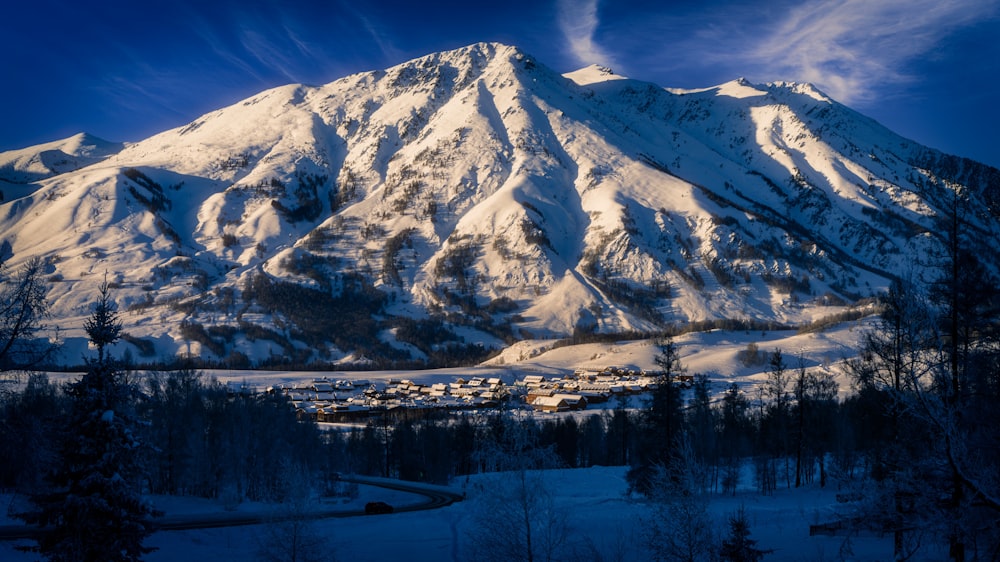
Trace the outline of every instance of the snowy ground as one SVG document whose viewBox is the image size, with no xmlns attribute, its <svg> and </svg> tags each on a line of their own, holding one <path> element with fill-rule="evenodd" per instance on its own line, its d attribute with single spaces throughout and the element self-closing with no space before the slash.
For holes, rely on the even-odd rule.
<svg viewBox="0 0 1000 562">
<path fill-rule="evenodd" d="M 550 376 L 566 376 L 578 369 L 598 371 L 608 366 L 652 370 L 658 369 L 654 360 L 659 351 L 652 340 L 639 340 L 554 347 L 556 340 L 529 340 L 516 343 L 496 357 L 480 366 L 412 371 L 305 372 L 301 371 L 211 370 L 205 372 L 223 382 L 245 383 L 262 391 L 269 386 L 290 385 L 315 378 L 381 381 L 392 379 L 408 379 L 421 384 L 450 383 L 459 377 L 499 377 L 509 384 L 529 373 Z M 801 365 L 830 374 L 838 382 L 842 395 L 850 392 L 850 382 L 841 367 L 843 361 L 856 356 L 860 336 L 867 322 L 846 322 L 824 332 L 802 334 L 795 331 L 715 331 L 684 334 L 674 339 L 683 365 L 689 374 L 706 374 L 715 384 L 718 392 L 734 381 L 742 386 L 751 386 L 766 378 L 767 364 L 747 366 L 740 362 L 738 355 L 752 342 L 763 353 L 781 349 L 787 369 L 794 370 Z"/>
<path fill-rule="evenodd" d="M 847 537 L 809 536 L 809 524 L 830 521 L 836 506 L 836 485 L 823 489 L 813 486 L 797 490 L 779 489 L 772 497 L 763 497 L 748 489 L 734 496 L 712 495 L 710 510 L 719 533 L 724 531 L 726 517 L 744 505 L 751 522 L 752 536 L 761 548 L 774 550 L 764 560 L 789 562 L 846 560 L 863 561 L 892 560 L 892 537 L 864 536 Z M 424 561 L 469 560 L 474 512 L 477 508 L 475 482 L 482 476 L 456 482 L 455 490 L 469 490 L 469 499 L 441 510 L 316 521 L 310 531 L 325 539 L 332 559 L 360 562 L 393 560 Z M 571 533 L 565 552 L 583 548 L 585 541 L 590 541 L 608 557 L 621 555 L 623 560 L 649 559 L 644 550 L 643 524 L 652 516 L 649 506 L 642 500 L 626 497 L 625 469 L 619 466 L 547 471 L 544 476 L 556 499 L 556 505 L 566 513 Z M 159 549 L 147 558 L 149 562 L 189 562 L 193 560 L 253 560 L 262 542 L 279 535 L 265 525 L 158 533 L 146 543 Z M 399 506 L 419 498 L 400 493 L 363 486 L 360 495 L 351 505 L 379 499 Z M 161 507 L 173 513 L 220 509 L 218 503 L 176 499 Z M 0 542 L 0 560 L 12 562 L 35 560 L 34 556 L 15 551 L 11 542 Z M 265 509 L 261 506 L 243 506 L 239 509 Z"/>
<path fill-rule="evenodd" d="M 657 371 L 655 358 L 659 350 L 652 339 L 555 347 L 558 340 L 528 340 L 515 343 L 496 357 L 478 366 L 408 371 L 275 371 L 222 369 L 202 371 L 224 383 L 244 384 L 261 392 L 271 386 L 291 386 L 316 379 L 386 381 L 391 380 L 409 380 L 427 386 L 439 383 L 451 383 L 460 377 L 498 377 L 509 385 L 529 374 L 559 377 L 570 375 L 577 369 L 597 371 L 609 366 Z M 857 322 L 845 322 L 822 332 L 801 334 L 796 331 L 729 331 L 717 330 L 684 334 L 674 339 L 683 366 L 689 374 L 705 374 L 712 382 L 712 390 L 718 396 L 734 381 L 748 394 L 760 382 L 767 379 L 767 363 L 745 366 L 739 356 L 752 342 L 762 354 L 781 349 L 787 369 L 796 370 L 802 365 L 808 369 L 829 375 L 838 383 L 842 398 L 851 392 L 851 383 L 843 368 L 844 360 L 856 357 L 860 336 L 870 325 L 871 319 Z M 80 374 L 52 372 L 48 375 L 54 382 L 75 380 Z"/>
</svg>

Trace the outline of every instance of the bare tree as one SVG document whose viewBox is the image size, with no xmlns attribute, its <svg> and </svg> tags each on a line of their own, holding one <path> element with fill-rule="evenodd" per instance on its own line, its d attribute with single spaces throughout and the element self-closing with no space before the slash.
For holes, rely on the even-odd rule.
<svg viewBox="0 0 1000 562">
<path fill-rule="evenodd" d="M 644 523 L 647 543 L 654 560 L 665 562 L 694 562 L 709 561 L 714 558 L 716 548 L 713 530 L 714 522 L 708 511 L 708 498 L 702 480 L 697 476 L 704 472 L 704 467 L 698 461 L 687 434 L 677 439 L 674 453 L 669 464 L 657 466 L 653 490 L 650 496 L 653 503 L 653 517 Z"/>
<path fill-rule="evenodd" d="M 831 377 L 808 371 L 800 357 L 800 364 L 793 382 L 793 389 L 796 402 L 794 406 L 794 415 L 796 427 L 795 436 L 795 488 L 801 487 L 804 476 L 812 474 L 812 468 L 818 459 L 821 487 L 826 485 L 825 450 L 831 429 L 837 391 L 837 384 Z"/>
<path fill-rule="evenodd" d="M 45 282 L 42 277 L 44 273 L 44 262 L 39 258 L 31 258 L 12 275 L 7 275 L 4 266 L 0 264 L 0 371 L 6 372 L 35 366 L 51 358 L 57 348 L 58 337 L 38 338 L 47 328 L 45 321 L 49 313 Z"/>
<path fill-rule="evenodd" d="M 868 490 L 861 518 L 894 533 L 894 554 L 897 560 L 912 556 L 926 537 L 947 537 L 950 557 L 957 561 L 996 552 L 1000 549 L 1000 530 L 994 525 L 1000 512 L 1000 480 L 998 473 L 1000 442 L 996 430 L 996 402 L 1000 395 L 1000 384 L 995 376 L 1000 350 L 984 335 L 995 332 L 995 326 L 976 329 L 975 337 L 963 343 L 960 352 L 993 373 L 981 386 L 966 379 L 965 360 L 960 361 L 957 380 L 954 341 L 956 333 L 949 316 L 936 322 L 925 295 L 911 285 L 895 283 L 883 302 L 884 310 L 878 328 L 866 340 L 860 358 L 851 367 L 860 396 L 870 395 L 874 424 L 865 429 L 879 437 L 871 454 L 873 490 Z"/>
<path fill-rule="evenodd" d="M 256 555 L 259 562 L 336 562 L 330 541 L 318 527 L 314 511 L 309 502 L 313 496 L 310 484 L 311 478 L 304 472 L 290 468 L 284 474 L 289 492 L 287 500 L 277 506 L 271 514 L 270 520 L 256 536 L 258 544 Z"/>
<path fill-rule="evenodd" d="M 549 448 L 539 448 L 532 418 L 522 419 L 505 412 L 499 420 L 498 435 L 484 446 L 482 461 L 500 471 L 484 477 L 482 485 L 474 489 L 475 510 L 473 517 L 475 523 L 470 552 L 472 559 L 487 562 L 500 561 L 549 562 L 557 559 L 568 541 L 569 531 L 564 512 L 555 505 L 551 489 L 546 483 L 542 469 L 558 467 L 558 456 Z"/>
</svg>

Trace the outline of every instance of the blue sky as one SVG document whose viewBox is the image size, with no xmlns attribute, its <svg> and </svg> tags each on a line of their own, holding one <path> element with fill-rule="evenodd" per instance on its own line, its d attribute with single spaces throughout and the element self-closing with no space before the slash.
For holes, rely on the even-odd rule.
<svg viewBox="0 0 1000 562">
<path fill-rule="evenodd" d="M 462 1 L 252 0 L 150 0 L 146 1 L 28 0 L 5 6 L 0 26 L 0 150 L 22 147 L 87 131 L 109 140 L 139 140 L 271 87 L 294 82 L 322 84 L 355 72 L 384 68 L 425 54 L 482 41 L 498 41 L 518 46 L 557 71 L 566 72 L 594 62 L 611 66 L 617 73 L 669 87 L 706 87 L 742 76 L 756 83 L 781 80 L 811 82 L 831 96 L 908 137 L 932 147 L 1000 166 L 1000 0 L 698 0 L 687 1 L 575 0 L 507 0 L 495 3 Z"/>
</svg>

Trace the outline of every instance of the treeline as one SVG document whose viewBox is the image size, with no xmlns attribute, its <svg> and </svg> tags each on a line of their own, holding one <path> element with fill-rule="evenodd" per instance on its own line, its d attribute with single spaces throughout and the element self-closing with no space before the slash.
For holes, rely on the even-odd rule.
<svg viewBox="0 0 1000 562">
<path fill-rule="evenodd" d="M 287 399 L 281 394 L 252 393 L 235 390 L 191 370 L 168 373 L 129 374 L 133 400 L 121 409 L 133 411 L 140 421 L 138 440 L 145 444 L 141 453 L 141 488 L 144 493 L 204 497 L 230 500 L 281 501 L 288 498 L 293 488 L 322 474 L 323 448 L 322 436 L 314 424 L 299 421 Z M 45 375 L 31 375 L 22 392 L 7 394 L 0 405 L 0 452 L 9 461 L 0 465 L 0 488 L 31 494 L 41 488 L 71 402 L 65 387 L 51 383 Z"/>
<path fill-rule="evenodd" d="M 624 399 L 608 409 L 577 416 L 535 416 L 530 411 L 506 410 L 448 413 L 436 410 L 402 410 L 373 416 L 367 424 L 343 431 L 321 431 L 313 421 L 297 419 L 293 407 L 282 394 L 242 392 L 192 371 L 132 374 L 127 377 L 136 390 L 131 408 L 143 422 L 143 441 L 151 446 L 143 453 L 144 487 L 146 493 L 282 501 L 297 478 L 318 485 L 332 481 L 334 472 L 345 472 L 444 483 L 456 477 L 490 470 L 482 452 L 501 445 L 512 418 L 531 439 L 530 447 L 550 450 L 562 467 L 654 464 L 670 444 L 658 423 L 676 423 L 676 429 L 697 433 L 699 454 L 718 476 L 741 458 L 763 455 L 776 459 L 802 448 L 804 481 L 811 481 L 824 451 L 843 449 L 865 431 L 836 419 L 851 410 L 850 402 L 839 404 L 830 393 L 817 397 L 811 386 L 800 406 L 789 397 L 759 405 L 733 385 L 719 403 L 711 400 L 711 383 L 704 377 L 696 377 L 692 398 L 672 422 L 658 411 L 663 402 L 655 398 L 642 410 L 631 409 Z M 0 486 L 9 490 L 27 490 L 38 485 L 49 455 L 50 434 L 57 431 L 68 409 L 68 396 L 43 375 L 31 375 L 22 392 L 8 393 L 0 405 L 0 454 L 13 461 L 0 466 Z M 807 419 L 808 430 L 800 435 L 796 422 Z M 737 485 L 730 474 L 727 488 Z M 789 382 L 792 378 L 781 374 L 780 380 Z"/>
</svg>

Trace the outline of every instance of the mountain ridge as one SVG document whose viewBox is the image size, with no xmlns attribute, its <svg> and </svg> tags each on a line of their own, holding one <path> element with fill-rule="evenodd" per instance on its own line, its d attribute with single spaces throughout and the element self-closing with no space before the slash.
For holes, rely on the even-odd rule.
<svg viewBox="0 0 1000 562">
<path fill-rule="evenodd" d="M 562 76 L 515 47 L 482 42 L 315 86 L 276 87 L 114 152 L 85 167 L 34 180 L 28 193 L 3 203 L 0 237 L 12 247 L 11 265 L 36 253 L 48 262 L 54 312 L 71 326 L 85 316 L 103 270 L 111 276 L 136 349 L 156 357 L 182 355 L 256 363 L 281 356 L 299 362 L 438 361 L 530 337 L 552 337 L 584 332 L 655 331 L 692 321 L 732 320 L 804 323 L 879 291 L 939 247 L 935 231 L 955 192 L 972 202 L 967 227 L 996 240 L 1000 171 L 970 160 L 947 156 L 904 139 L 806 84 L 751 84 L 743 78 L 699 90 L 670 90 L 592 66 Z M 308 303 L 326 305 L 327 315 L 310 312 Z"/>
<path fill-rule="evenodd" d="M 125 144 L 110 142 L 90 134 L 81 132 L 68 138 L 21 149 L 0 152 L 0 180 L 12 184 L 26 184 L 49 178 L 60 174 L 77 170 L 108 158 L 124 148 Z"/>
</svg>

